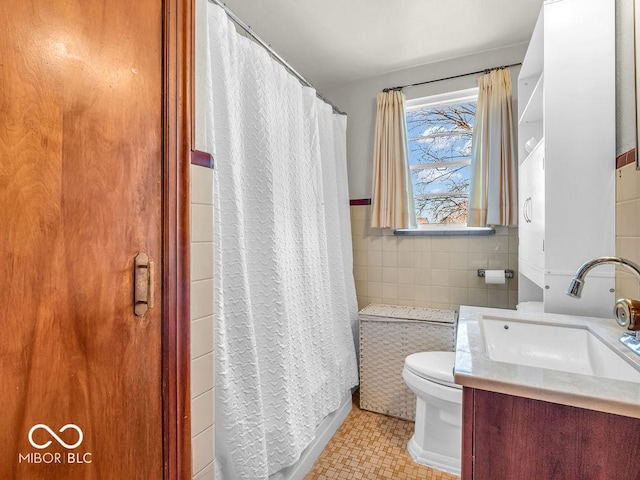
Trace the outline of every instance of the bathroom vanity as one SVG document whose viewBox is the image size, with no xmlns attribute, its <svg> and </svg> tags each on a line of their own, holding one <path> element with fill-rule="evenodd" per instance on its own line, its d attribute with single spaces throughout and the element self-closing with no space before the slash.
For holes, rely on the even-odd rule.
<svg viewBox="0 0 640 480">
<path fill-rule="evenodd" d="M 514 311 L 463 306 L 460 311 L 454 374 L 455 382 L 463 386 L 462 480 L 591 479 L 640 479 L 640 468 L 637 453 L 640 449 L 640 357 L 617 341 L 624 331 L 611 319 Z"/>
</svg>

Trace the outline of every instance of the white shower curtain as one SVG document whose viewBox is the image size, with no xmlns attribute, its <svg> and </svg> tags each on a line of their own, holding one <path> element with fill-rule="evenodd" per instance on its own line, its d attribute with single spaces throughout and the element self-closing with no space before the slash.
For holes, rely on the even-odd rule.
<svg viewBox="0 0 640 480">
<path fill-rule="evenodd" d="M 313 440 L 315 428 L 326 415 L 338 408 L 346 392 L 358 382 L 355 351 L 352 329 L 358 317 L 353 277 L 345 150 L 346 117 L 333 114 L 331 108 L 317 98 L 313 89 L 303 87 L 257 44 L 237 34 L 221 8 L 208 4 L 208 43 L 211 64 L 207 70 L 213 96 L 209 99 L 216 156 L 215 212 L 216 458 L 218 479 L 232 480 L 265 479 L 282 468 L 295 463 L 306 446 Z"/>
</svg>

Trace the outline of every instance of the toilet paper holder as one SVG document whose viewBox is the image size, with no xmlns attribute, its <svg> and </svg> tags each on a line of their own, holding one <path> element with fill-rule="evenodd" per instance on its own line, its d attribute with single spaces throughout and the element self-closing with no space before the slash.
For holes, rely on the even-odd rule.
<svg viewBox="0 0 640 480">
<path fill-rule="evenodd" d="M 507 270 L 509 269 L 505 270 L 505 278 L 513 278 L 514 276 L 514 271 L 512 270 Z M 477 275 L 480 277 L 485 277 L 485 273 L 486 269 L 478 269 L 477 271 Z"/>
</svg>

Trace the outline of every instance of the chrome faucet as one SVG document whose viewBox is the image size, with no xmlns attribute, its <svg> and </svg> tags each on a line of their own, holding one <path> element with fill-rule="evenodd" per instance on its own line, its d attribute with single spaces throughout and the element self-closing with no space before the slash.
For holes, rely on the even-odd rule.
<svg viewBox="0 0 640 480">
<path fill-rule="evenodd" d="M 640 301 L 623 298 L 617 300 L 614 309 L 614 314 L 617 322 L 620 326 L 625 327 L 629 330 L 618 340 L 640 356 Z M 586 276 L 590 270 L 599 265 L 608 264 L 620 265 L 634 272 L 636 277 L 640 282 L 640 266 L 633 262 L 627 259 L 619 257 L 598 257 L 583 264 L 578 270 L 570 283 L 566 293 L 573 298 L 581 298 L 581 295 Z"/>
<path fill-rule="evenodd" d="M 597 266 L 605 264 L 613 264 L 623 266 L 634 272 L 640 282 L 640 266 L 631 261 L 624 258 L 603 256 L 604 257 L 598 257 L 585 263 L 580 267 L 571 281 L 566 293 L 573 298 L 581 298 L 582 291 L 586 276 L 590 270 Z"/>
</svg>

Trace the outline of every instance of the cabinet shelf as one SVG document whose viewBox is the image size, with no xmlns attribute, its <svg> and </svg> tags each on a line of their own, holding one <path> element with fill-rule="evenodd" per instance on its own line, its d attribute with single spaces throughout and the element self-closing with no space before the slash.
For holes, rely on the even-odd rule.
<svg viewBox="0 0 640 480">
<path fill-rule="evenodd" d="M 536 83 L 522 112 L 519 119 L 519 124 L 535 122 L 541 121 L 543 117 L 543 80 L 544 76 L 542 73 L 538 78 Z"/>
<path fill-rule="evenodd" d="M 545 273 L 543 269 L 539 266 L 520 257 L 519 258 L 519 273 L 525 276 L 541 289 L 544 289 L 544 285 Z"/>
<path fill-rule="evenodd" d="M 544 148 L 544 137 L 539 140 L 531 151 L 532 152 L 528 152 L 524 160 L 524 162 L 525 162 L 531 158 L 532 156 L 536 154 L 539 148 Z"/>
</svg>

